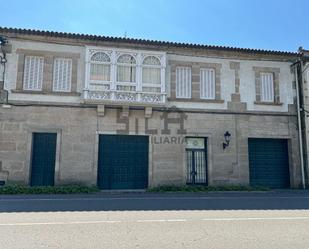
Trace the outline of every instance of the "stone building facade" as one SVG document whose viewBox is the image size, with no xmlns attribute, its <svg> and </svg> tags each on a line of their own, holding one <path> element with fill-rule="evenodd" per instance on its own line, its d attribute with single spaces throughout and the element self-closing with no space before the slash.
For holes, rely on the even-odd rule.
<svg viewBox="0 0 309 249">
<path fill-rule="evenodd" d="M 300 188 L 302 178 L 295 98 L 295 79 L 291 66 L 298 57 L 297 53 L 231 48 L 140 40 L 1 28 L 0 33 L 8 42 L 5 46 L 7 62 L 5 66 L 5 78 L 2 92 L 8 92 L 8 97 L 0 109 L 0 180 L 7 182 L 36 185 L 65 184 L 75 183 L 98 186 L 104 189 L 144 188 L 162 185 L 201 184 L 215 185 L 234 184 L 271 186 L 275 188 L 286 187 Z M 55 140 L 48 138 L 48 134 L 54 134 Z"/>
</svg>

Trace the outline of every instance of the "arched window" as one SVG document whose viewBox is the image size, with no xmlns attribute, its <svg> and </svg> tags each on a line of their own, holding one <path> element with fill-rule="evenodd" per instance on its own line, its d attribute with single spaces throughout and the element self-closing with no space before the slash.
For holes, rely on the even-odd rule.
<svg viewBox="0 0 309 249">
<path fill-rule="evenodd" d="M 90 80 L 95 81 L 110 81 L 111 62 L 110 58 L 106 53 L 102 52 L 96 52 L 96 53 L 92 55 L 90 62 L 91 63 L 90 70 Z"/>
<path fill-rule="evenodd" d="M 136 81 L 136 62 L 135 58 L 131 55 L 127 54 L 124 54 L 120 56 L 117 61 L 117 82 L 124 82 L 135 83 Z"/>
<path fill-rule="evenodd" d="M 160 85 L 161 83 L 161 65 L 160 61 L 157 57 L 153 56 L 148 56 L 143 60 L 142 69 L 142 83 L 145 84 L 151 84 Z"/>
</svg>

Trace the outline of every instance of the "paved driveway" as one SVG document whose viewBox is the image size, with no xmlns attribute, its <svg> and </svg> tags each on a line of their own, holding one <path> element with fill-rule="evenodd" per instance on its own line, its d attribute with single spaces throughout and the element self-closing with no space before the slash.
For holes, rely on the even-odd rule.
<svg viewBox="0 0 309 249">
<path fill-rule="evenodd" d="M 309 248 L 309 193 L 300 191 L 296 192 L 289 191 L 276 193 L 228 193 L 194 194 L 108 194 L 58 196 L 0 196 L 0 248 L 247 248 Z"/>
</svg>

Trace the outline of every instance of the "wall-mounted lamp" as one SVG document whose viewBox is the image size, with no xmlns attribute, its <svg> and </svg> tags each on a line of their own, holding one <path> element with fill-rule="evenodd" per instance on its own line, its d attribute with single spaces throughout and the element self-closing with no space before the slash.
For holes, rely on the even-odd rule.
<svg viewBox="0 0 309 249">
<path fill-rule="evenodd" d="M 225 142 L 223 142 L 223 149 L 224 149 L 229 146 L 231 135 L 227 130 L 224 135 Z"/>
</svg>

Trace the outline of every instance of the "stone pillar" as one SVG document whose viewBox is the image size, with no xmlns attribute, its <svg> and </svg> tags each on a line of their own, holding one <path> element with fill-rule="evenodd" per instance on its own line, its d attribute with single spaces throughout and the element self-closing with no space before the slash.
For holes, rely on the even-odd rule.
<svg viewBox="0 0 309 249">
<path fill-rule="evenodd" d="M 246 111 L 247 107 L 246 103 L 241 102 L 240 87 L 240 78 L 239 74 L 240 66 L 240 62 L 236 62 L 232 61 L 230 63 L 230 69 L 234 70 L 235 80 L 234 85 L 235 83 L 235 93 L 232 93 L 231 96 L 231 102 L 228 102 L 228 109 L 232 111 L 239 112 L 241 112 Z"/>
</svg>

